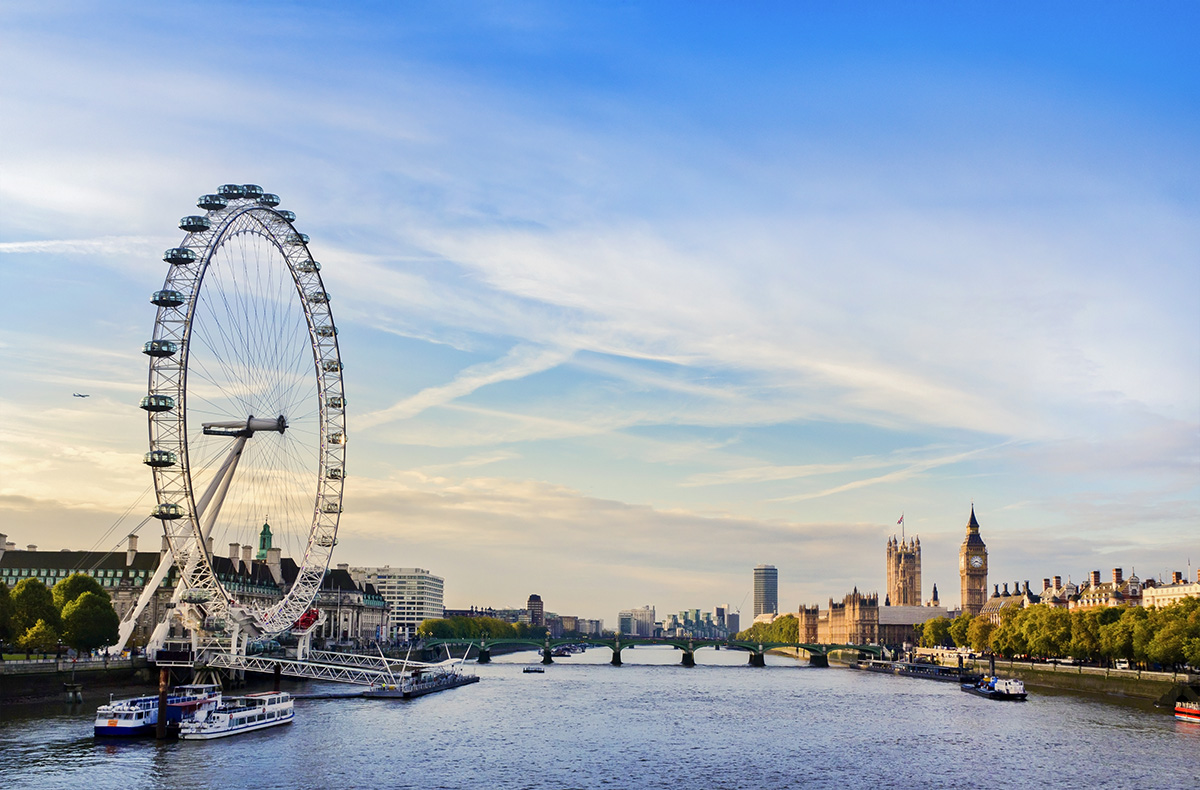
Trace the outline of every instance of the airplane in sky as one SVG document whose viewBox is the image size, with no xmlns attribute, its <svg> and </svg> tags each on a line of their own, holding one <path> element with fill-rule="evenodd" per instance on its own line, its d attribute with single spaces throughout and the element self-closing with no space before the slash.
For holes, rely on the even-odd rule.
<svg viewBox="0 0 1200 790">
<path fill-rule="evenodd" d="M 90 397 L 90 394 L 87 394 L 73 393 L 73 396 L 77 398 L 86 398 Z"/>
</svg>

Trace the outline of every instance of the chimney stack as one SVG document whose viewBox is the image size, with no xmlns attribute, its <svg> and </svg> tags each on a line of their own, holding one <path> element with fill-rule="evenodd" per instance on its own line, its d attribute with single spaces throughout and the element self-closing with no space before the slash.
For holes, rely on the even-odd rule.
<svg viewBox="0 0 1200 790">
<path fill-rule="evenodd" d="M 1007 581 L 1004 585 L 1003 596 L 1009 596 L 1008 582 L 1007 584 Z"/>
<path fill-rule="evenodd" d="M 251 565 L 253 553 L 253 547 L 248 544 L 242 546 L 242 562 L 245 563 L 247 573 L 249 573 Z"/>
<path fill-rule="evenodd" d="M 1178 584 L 1182 583 L 1183 579 L 1183 573 L 1175 570 L 1172 574 L 1171 581 L 1172 584 Z"/>
<path fill-rule="evenodd" d="M 229 542 L 229 548 L 228 557 L 235 565 L 238 560 L 240 549 L 240 544 L 236 542 Z"/>
<path fill-rule="evenodd" d="M 37 550 L 37 545 L 33 544 L 28 544 L 27 547 L 27 551 L 32 552 L 38 551 Z"/>
<path fill-rule="evenodd" d="M 270 572 L 274 580 L 278 584 L 283 584 L 281 564 L 282 547 L 272 547 L 267 550 L 266 561 Z"/>
<path fill-rule="evenodd" d="M 4 533 L 0 533 L 0 558 L 2 558 L 5 551 L 7 547 L 7 537 Z"/>
<path fill-rule="evenodd" d="M 1123 579 L 1123 568 L 1114 568 L 1112 572 L 1112 576 L 1114 585 L 1119 587 L 1122 583 Z"/>
<path fill-rule="evenodd" d="M 1051 580 L 1048 578 L 1043 578 L 1043 592 L 1047 591 L 1047 590 L 1051 589 Z"/>
<path fill-rule="evenodd" d="M 136 559 L 138 538 L 136 534 L 130 534 L 128 537 L 128 544 L 126 560 L 127 567 L 131 567 Z"/>
<path fill-rule="evenodd" d="M 1061 589 L 1062 587 L 1061 576 L 1054 576 L 1053 581 L 1054 589 Z"/>
<path fill-rule="evenodd" d="M 1100 582 L 1100 570 L 1093 570 L 1089 575 L 1090 586 L 1094 588 L 1099 586 Z"/>
</svg>

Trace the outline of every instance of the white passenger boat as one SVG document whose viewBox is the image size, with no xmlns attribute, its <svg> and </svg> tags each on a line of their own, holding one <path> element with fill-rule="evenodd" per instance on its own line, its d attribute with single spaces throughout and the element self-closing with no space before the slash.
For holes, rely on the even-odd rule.
<svg viewBox="0 0 1200 790">
<path fill-rule="evenodd" d="M 180 739 L 189 740 L 215 739 L 290 723 L 294 717 L 293 701 L 287 692 L 261 692 L 237 697 L 227 697 L 221 704 L 210 711 L 201 711 L 193 718 L 182 723 L 179 732 Z"/>
<path fill-rule="evenodd" d="M 157 694 L 116 701 L 110 699 L 109 703 L 98 707 L 94 724 L 94 734 L 99 737 L 130 737 L 154 734 L 157 728 L 159 709 L 159 698 Z M 179 685 L 167 698 L 167 726 L 173 729 L 202 710 L 215 708 L 222 701 L 219 686 L 208 684 Z"/>
</svg>

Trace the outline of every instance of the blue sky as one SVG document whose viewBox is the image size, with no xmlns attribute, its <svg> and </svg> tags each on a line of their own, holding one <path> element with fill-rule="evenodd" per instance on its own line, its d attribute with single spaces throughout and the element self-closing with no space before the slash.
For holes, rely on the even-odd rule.
<svg viewBox="0 0 1200 790">
<path fill-rule="evenodd" d="M 650 603 L 665 611 L 744 600 L 755 563 L 777 564 L 784 608 L 884 585 L 883 547 L 899 516 L 923 539 L 925 584 L 957 601 L 957 548 L 973 501 L 991 552 L 992 582 L 1122 568 L 1153 576 L 1200 561 L 1200 213 L 1197 199 L 1200 59 L 1192 40 L 1200 15 L 1193 4 L 761 4 L 588 3 L 472 4 L 44 4 L 0 10 L 0 276 L 9 298 L 0 317 L 0 517 L 11 540 L 57 548 L 114 544 L 135 522 L 118 520 L 125 509 L 146 510 L 143 343 L 154 323 L 147 297 L 162 281 L 161 251 L 180 239 L 174 223 L 219 183 L 257 183 L 281 195 L 320 261 L 338 320 L 351 410 L 346 503 L 337 561 L 426 567 L 447 578 L 447 605 L 516 605 L 537 591 L 551 610 L 613 620 L 617 609 Z"/>
</svg>

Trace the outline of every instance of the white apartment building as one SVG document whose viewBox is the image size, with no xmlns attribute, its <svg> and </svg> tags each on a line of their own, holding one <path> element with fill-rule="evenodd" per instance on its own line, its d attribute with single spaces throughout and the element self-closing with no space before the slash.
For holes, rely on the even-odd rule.
<svg viewBox="0 0 1200 790">
<path fill-rule="evenodd" d="M 389 641 L 405 641 L 413 639 L 420 624 L 426 619 L 441 619 L 444 615 L 444 578 L 433 575 L 429 570 L 417 568 L 395 568 L 383 567 L 355 567 L 350 569 L 351 575 L 358 584 L 371 583 L 388 604 L 387 637 Z"/>
</svg>

